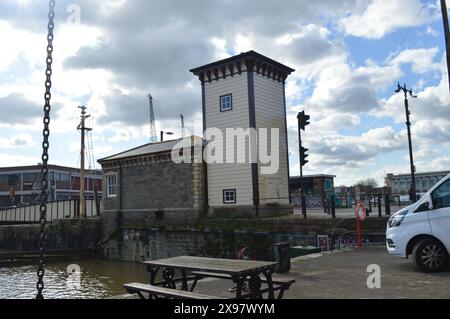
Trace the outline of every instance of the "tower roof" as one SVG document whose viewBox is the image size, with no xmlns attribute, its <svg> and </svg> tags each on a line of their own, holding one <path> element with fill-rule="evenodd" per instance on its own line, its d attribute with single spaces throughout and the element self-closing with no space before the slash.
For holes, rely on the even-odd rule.
<svg viewBox="0 0 450 319">
<path fill-rule="evenodd" d="M 252 50 L 247 52 L 221 60 L 189 70 L 194 74 L 202 78 L 207 73 L 213 73 L 217 74 L 228 67 L 239 63 L 240 62 L 252 67 L 258 73 L 262 72 L 263 73 L 274 77 L 281 77 L 285 78 L 296 70 L 289 67 Z"/>
</svg>

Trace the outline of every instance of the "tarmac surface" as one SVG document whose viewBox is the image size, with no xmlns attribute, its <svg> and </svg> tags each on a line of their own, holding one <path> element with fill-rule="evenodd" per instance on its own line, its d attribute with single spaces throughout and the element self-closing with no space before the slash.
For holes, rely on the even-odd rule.
<svg viewBox="0 0 450 319">
<path fill-rule="evenodd" d="M 331 254 L 318 254 L 301 257 L 291 260 L 292 265 L 291 270 L 288 274 L 282 275 L 276 274 L 276 276 L 284 276 L 296 279 L 296 283 L 292 285 L 290 290 L 286 291 L 284 297 L 288 299 L 394 299 L 439 298 L 450 299 L 450 269 L 441 273 L 427 274 L 417 271 L 411 260 L 389 256 L 384 246 L 374 246 L 361 249 L 341 252 L 335 252 Z M 201 293 L 223 297 L 233 296 L 228 291 L 233 285 L 232 281 L 215 279 L 206 279 L 199 282 L 195 291 Z M 381 272 L 380 282 L 381 288 L 369 289 L 367 283 L 368 277 L 374 274 L 367 271 L 369 265 L 379 265 Z"/>
</svg>

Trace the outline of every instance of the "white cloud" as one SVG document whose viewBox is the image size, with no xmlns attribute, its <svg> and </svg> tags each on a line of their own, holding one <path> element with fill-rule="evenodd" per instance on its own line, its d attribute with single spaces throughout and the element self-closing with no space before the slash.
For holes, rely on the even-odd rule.
<svg viewBox="0 0 450 319">
<path fill-rule="evenodd" d="M 116 143 L 122 141 L 129 141 L 130 139 L 130 134 L 128 130 L 124 129 L 118 129 L 114 130 L 114 136 L 111 137 L 107 140 L 112 143 Z"/>
<path fill-rule="evenodd" d="M 450 104 L 449 87 L 444 56 L 438 68 L 440 72 L 440 80 L 438 84 L 434 86 L 428 86 L 418 91 L 413 90 L 417 96 L 417 100 L 410 97 L 409 102 L 409 106 L 412 114 L 411 115 L 412 122 L 416 129 L 413 129 L 413 133 L 423 136 L 433 136 L 436 129 L 439 129 L 444 134 L 448 128 L 448 118 L 450 118 Z M 381 103 L 382 107 L 379 113 L 374 115 L 381 116 L 388 116 L 393 118 L 396 122 L 401 123 L 405 122 L 404 97 L 402 93 L 393 95 Z"/>
<path fill-rule="evenodd" d="M 408 49 L 401 52 L 397 55 L 390 59 L 390 63 L 399 65 L 408 63 L 412 63 L 412 69 L 415 73 L 419 74 L 423 74 L 431 71 L 440 69 L 440 64 L 434 62 L 436 56 L 439 51 L 440 50 L 436 47 L 432 48 L 426 49 L 425 48 L 417 49 Z"/>
<path fill-rule="evenodd" d="M 200 0 L 194 3 L 183 1 L 106 1 L 78 0 L 82 10 L 82 25 L 56 24 L 52 123 L 53 155 L 63 165 L 78 157 L 79 137 L 76 129 L 79 119 L 78 105 L 86 103 L 94 119 L 95 155 L 102 156 L 130 148 L 148 139 L 148 111 L 147 92 L 154 95 L 157 127 L 179 133 L 179 113 L 185 113 L 187 128 L 194 130 L 194 120 L 201 126 L 201 98 L 199 81 L 188 72 L 189 68 L 252 49 L 297 69 L 287 83 L 289 141 L 293 154 L 298 147 L 296 113 L 304 109 L 312 116 L 312 123 L 304 138 L 311 151 L 311 161 L 308 170 L 339 175 L 338 179 L 350 184 L 377 169 L 375 164 L 388 165 L 382 156 L 403 147 L 406 135 L 383 126 L 361 134 L 364 115 L 393 117 L 399 123 L 404 122 L 403 101 L 399 95 L 381 102 L 379 98 L 380 91 L 390 87 L 403 75 L 402 66 L 411 63 L 413 72 L 420 73 L 423 79 L 418 98 L 411 106 L 415 128 L 414 139 L 418 151 L 431 141 L 439 141 L 438 149 L 448 141 L 448 85 L 443 82 L 437 86 L 427 86 L 429 79 L 439 67 L 433 62 L 437 53 L 435 46 L 407 50 L 391 55 L 383 61 L 368 60 L 364 65 L 353 65 L 354 58 L 345 44 L 346 38 L 333 27 L 345 11 L 353 13 L 337 23 L 350 35 L 379 38 L 400 27 L 422 24 L 434 19 L 435 8 L 427 4 L 416 19 L 421 4 L 419 0 L 393 1 L 343 0 L 306 1 L 286 0 L 282 8 L 277 1 L 257 0 L 218 1 Z M 41 140 L 45 38 L 43 32 L 46 18 L 5 16 L 5 10 L 0 10 L 0 30 L 11 45 L 0 52 L 0 71 L 9 69 L 0 83 L 0 95 L 4 98 L 20 94 L 17 111 L 31 103 L 39 106 L 31 121 L 17 125 L 5 124 L 13 118 L 0 118 L 0 129 L 12 130 L 12 137 L 26 132 L 37 141 Z M 0 143 L 12 145 L 11 138 L 2 136 Z M 435 26 L 427 25 L 429 35 Z M 23 155 L 29 150 L 16 148 Z M 292 168 L 298 167 L 293 158 Z"/>
<path fill-rule="evenodd" d="M 0 137 L 0 149 L 21 149 L 34 146 L 37 145 L 33 140 L 33 136 L 26 134 L 21 134 L 13 136 L 10 138 L 4 138 Z"/>
<path fill-rule="evenodd" d="M 2 153 L 0 153 L 0 162 L 2 163 L 2 167 L 13 167 L 20 166 L 35 165 L 40 162 L 43 162 L 38 157 L 34 157 L 21 155 L 14 155 Z"/>
<path fill-rule="evenodd" d="M 423 3 L 419 0 L 372 0 L 363 12 L 351 14 L 341 19 L 339 23 L 345 32 L 350 35 L 359 37 L 363 37 L 371 39 L 379 39 L 398 28 L 416 26 L 433 21 L 439 17 L 438 12 L 434 3 Z"/>
</svg>

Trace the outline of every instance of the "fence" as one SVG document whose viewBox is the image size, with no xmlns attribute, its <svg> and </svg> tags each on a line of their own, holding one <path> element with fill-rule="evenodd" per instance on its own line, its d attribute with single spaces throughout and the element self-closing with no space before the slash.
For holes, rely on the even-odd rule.
<svg viewBox="0 0 450 319">
<path fill-rule="evenodd" d="M 399 208 L 411 205 L 414 201 L 411 200 L 408 195 L 398 194 L 372 194 L 366 193 L 350 194 L 336 193 L 338 194 L 318 195 L 305 195 L 305 202 L 306 208 L 317 214 L 317 209 L 322 209 L 334 219 L 337 211 L 342 213 L 345 211 L 351 212 L 357 202 L 361 202 L 366 207 L 368 215 L 378 215 L 380 218 L 383 214 L 387 216 L 391 215 L 391 212 L 395 212 Z M 292 200 L 293 204 L 296 209 L 301 209 L 301 198 L 299 194 L 292 194 Z"/>
<path fill-rule="evenodd" d="M 0 223 L 15 224 L 28 224 L 39 223 L 40 215 L 40 207 L 39 203 L 34 205 L 30 205 L 10 208 L 0 210 Z M 64 201 L 56 201 L 47 203 L 47 221 L 51 222 L 55 220 L 64 219 L 76 218 L 80 216 L 80 200 L 68 200 Z M 96 204 L 95 200 L 86 200 L 86 217 L 91 217 L 98 216 L 100 213 Z"/>
</svg>

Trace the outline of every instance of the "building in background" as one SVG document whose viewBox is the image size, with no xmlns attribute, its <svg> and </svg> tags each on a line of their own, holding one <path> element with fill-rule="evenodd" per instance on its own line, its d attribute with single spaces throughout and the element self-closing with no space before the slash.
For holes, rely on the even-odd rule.
<svg viewBox="0 0 450 319">
<path fill-rule="evenodd" d="M 305 195 L 321 195 L 334 192 L 334 181 L 335 175 L 317 174 L 319 175 L 307 175 L 303 176 L 303 183 L 304 191 Z M 292 194 L 298 193 L 300 188 L 300 176 L 294 176 L 290 178 L 290 188 Z"/>
<path fill-rule="evenodd" d="M 412 182 L 411 174 L 402 174 L 396 175 L 389 173 L 385 179 L 385 183 L 387 187 L 391 189 L 392 194 L 403 195 L 408 195 L 410 191 L 411 187 L 411 180 Z M 417 193 L 424 193 L 426 192 L 439 181 L 450 173 L 450 171 L 438 171 L 434 172 L 415 173 L 416 187 Z"/>
<path fill-rule="evenodd" d="M 334 181 L 335 175 L 317 174 L 319 175 L 303 175 L 303 183 L 304 192 L 306 199 L 306 207 L 322 207 L 326 205 L 326 201 L 329 196 L 334 193 Z M 290 188 L 292 200 L 295 206 L 301 206 L 301 200 L 299 191 L 300 187 L 300 176 L 290 177 Z"/>
<path fill-rule="evenodd" d="M 0 208 L 38 203 L 40 200 L 41 174 L 41 165 L 33 166 L 9 167 L 0 168 Z M 79 198 L 80 184 L 80 170 L 75 168 L 53 165 L 49 165 L 49 201 L 54 201 Z M 100 195 L 102 185 L 101 181 L 102 177 L 101 171 L 88 171 L 85 180 L 86 194 L 87 198 L 94 198 L 94 184 L 95 182 Z"/>
</svg>

